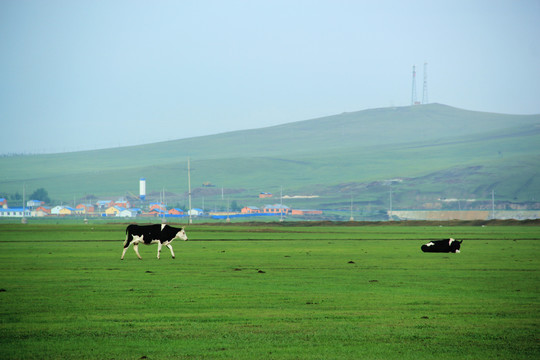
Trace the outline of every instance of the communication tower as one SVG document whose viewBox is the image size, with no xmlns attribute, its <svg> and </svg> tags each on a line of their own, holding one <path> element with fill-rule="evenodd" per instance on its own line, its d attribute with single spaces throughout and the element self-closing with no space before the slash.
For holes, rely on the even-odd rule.
<svg viewBox="0 0 540 360">
<path fill-rule="evenodd" d="M 413 105 L 418 104 L 417 100 L 416 91 L 416 74 L 415 65 L 413 65 L 412 78 L 412 86 L 411 101 L 411 105 Z"/>
<path fill-rule="evenodd" d="M 427 80 L 427 63 L 424 63 L 423 76 L 423 87 L 422 104 L 426 104 L 429 102 L 428 99 Z"/>
</svg>

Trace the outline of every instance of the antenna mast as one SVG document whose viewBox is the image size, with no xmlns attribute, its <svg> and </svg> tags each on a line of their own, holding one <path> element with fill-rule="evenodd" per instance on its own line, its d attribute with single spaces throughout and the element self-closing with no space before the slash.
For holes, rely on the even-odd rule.
<svg viewBox="0 0 540 360">
<path fill-rule="evenodd" d="M 415 65 L 413 65 L 412 78 L 412 86 L 411 101 L 411 105 L 415 105 L 417 103 L 416 88 L 416 74 Z"/>
<path fill-rule="evenodd" d="M 424 63 L 423 76 L 423 87 L 422 104 L 426 104 L 429 102 L 428 99 L 427 80 L 427 63 Z"/>
</svg>

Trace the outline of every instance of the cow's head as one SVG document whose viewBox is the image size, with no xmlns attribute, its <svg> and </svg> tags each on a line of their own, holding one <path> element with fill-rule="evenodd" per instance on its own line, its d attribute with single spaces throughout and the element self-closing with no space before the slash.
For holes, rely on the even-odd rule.
<svg viewBox="0 0 540 360">
<path fill-rule="evenodd" d="M 177 232 L 175 236 L 175 238 L 178 238 L 182 240 L 187 241 L 188 239 L 187 235 L 184 228 L 181 228 L 180 231 Z"/>
<path fill-rule="evenodd" d="M 460 248 L 462 241 L 458 241 L 454 239 L 451 238 L 449 242 L 450 252 L 458 253 L 460 252 Z"/>
</svg>

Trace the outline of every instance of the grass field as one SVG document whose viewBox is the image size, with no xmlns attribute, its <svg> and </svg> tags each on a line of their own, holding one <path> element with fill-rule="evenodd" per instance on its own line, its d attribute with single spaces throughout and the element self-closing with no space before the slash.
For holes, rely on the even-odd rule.
<svg viewBox="0 0 540 360">
<path fill-rule="evenodd" d="M 165 248 L 160 260 L 155 259 L 157 246 L 141 247 L 142 262 L 130 248 L 124 261 L 120 261 L 125 224 L 62 225 L 0 224 L 0 358 L 9 359 L 368 359 L 530 359 L 540 357 L 539 327 L 540 323 L 540 228 L 536 225 L 491 226 L 377 225 L 353 226 L 291 226 L 272 224 L 216 226 L 200 225 L 188 227 L 189 242 L 174 241 L 175 261 Z M 464 239 L 461 254 L 423 254 L 419 247 L 429 240 L 449 237 Z"/>
</svg>

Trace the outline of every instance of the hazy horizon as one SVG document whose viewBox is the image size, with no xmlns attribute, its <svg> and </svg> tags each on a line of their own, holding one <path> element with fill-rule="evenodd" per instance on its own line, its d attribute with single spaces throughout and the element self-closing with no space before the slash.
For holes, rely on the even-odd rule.
<svg viewBox="0 0 540 360">
<path fill-rule="evenodd" d="M 424 66 L 427 62 L 427 92 L 429 103 L 439 103 L 467 110 L 511 114 L 540 114 L 540 1 L 459 1 L 448 3 L 425 1 L 288 1 L 165 1 L 155 2 L 115 0 L 106 2 L 82 1 L 7 1 L 0 2 L 0 74 L 0 117 L 5 138 L 0 144 L 0 153 L 48 153 L 128 146 L 264 127 L 367 109 L 411 105 L 412 66 L 416 65 L 416 99 L 422 102 Z"/>
</svg>

